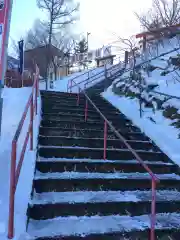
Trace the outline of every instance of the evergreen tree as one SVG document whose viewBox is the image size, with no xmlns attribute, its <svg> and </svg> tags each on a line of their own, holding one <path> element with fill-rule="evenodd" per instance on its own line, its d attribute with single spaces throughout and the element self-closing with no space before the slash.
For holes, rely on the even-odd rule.
<svg viewBox="0 0 180 240">
<path fill-rule="evenodd" d="M 84 38 L 76 44 L 75 51 L 77 53 L 86 53 L 88 50 L 88 46 L 87 42 L 85 38 Z"/>
</svg>

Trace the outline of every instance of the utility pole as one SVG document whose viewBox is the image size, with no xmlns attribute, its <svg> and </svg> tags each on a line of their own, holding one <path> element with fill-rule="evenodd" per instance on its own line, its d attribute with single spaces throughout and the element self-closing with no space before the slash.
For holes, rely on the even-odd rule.
<svg viewBox="0 0 180 240">
<path fill-rule="evenodd" d="M 0 134 L 1 132 L 2 113 L 3 100 L 1 96 L 2 96 L 2 91 L 4 83 L 4 78 L 6 70 L 7 62 L 7 52 L 9 36 L 10 26 L 11 18 L 11 14 L 12 10 L 13 0 L 0 0 Z"/>
</svg>

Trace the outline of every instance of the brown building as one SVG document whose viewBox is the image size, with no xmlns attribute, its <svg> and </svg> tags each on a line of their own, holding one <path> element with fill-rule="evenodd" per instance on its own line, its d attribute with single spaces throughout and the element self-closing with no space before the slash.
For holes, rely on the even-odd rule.
<svg viewBox="0 0 180 240">
<path fill-rule="evenodd" d="M 50 75 L 49 77 L 52 78 L 56 78 L 54 76 L 55 69 L 54 68 L 55 65 L 56 70 L 56 74 L 57 80 L 60 76 L 58 75 L 63 74 L 67 73 L 64 70 L 64 69 L 60 71 L 59 69 L 61 65 L 61 69 L 63 68 L 62 65 L 64 54 L 61 50 L 52 45 L 50 47 L 50 51 L 48 46 L 49 45 L 44 45 L 46 46 L 41 46 L 33 49 L 27 50 L 24 53 L 24 65 L 25 69 L 31 69 L 33 72 L 35 64 L 35 62 L 38 66 L 40 71 L 40 76 L 43 78 L 47 77 L 46 76 L 47 64 L 49 64 L 48 69 L 49 67 L 49 71 L 48 71 Z M 48 60 L 48 57 L 52 59 Z M 52 73 L 53 73 L 53 77 L 52 77 Z"/>
</svg>

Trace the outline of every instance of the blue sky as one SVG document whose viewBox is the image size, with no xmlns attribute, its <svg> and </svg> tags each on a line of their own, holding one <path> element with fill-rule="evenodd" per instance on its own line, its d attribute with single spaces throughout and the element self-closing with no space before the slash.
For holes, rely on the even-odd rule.
<svg viewBox="0 0 180 240">
<path fill-rule="evenodd" d="M 140 31 L 139 24 L 134 15 L 132 11 L 142 11 L 151 5 L 151 0 L 128 0 L 124 1 L 120 0 L 80 0 L 81 5 L 80 12 L 80 20 L 78 26 L 78 31 L 86 33 L 87 31 L 91 32 L 90 41 L 90 47 L 92 48 L 96 47 L 112 42 L 117 37 L 113 35 L 115 32 L 117 36 L 129 36 L 135 34 Z M 36 18 L 43 18 L 43 13 L 37 8 L 36 4 L 36 0 L 14 0 L 13 6 L 10 37 L 17 40 L 31 27 L 33 23 Z"/>
</svg>

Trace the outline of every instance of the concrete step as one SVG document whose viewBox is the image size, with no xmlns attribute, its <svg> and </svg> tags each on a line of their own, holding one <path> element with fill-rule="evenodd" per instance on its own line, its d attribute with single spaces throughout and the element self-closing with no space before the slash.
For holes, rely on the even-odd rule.
<svg viewBox="0 0 180 240">
<path fill-rule="evenodd" d="M 63 113 L 71 113 L 84 114 L 85 110 L 85 108 L 84 107 L 72 106 L 74 107 L 64 106 L 58 105 L 60 106 L 42 106 L 42 112 L 45 113 L 49 113 L 49 114 L 53 113 L 57 113 L 57 114 L 62 112 Z M 124 115 L 115 109 L 114 110 L 102 109 L 101 110 L 101 111 L 104 115 L 108 117 L 108 116 L 112 116 L 113 117 L 118 115 L 120 117 L 126 119 Z M 88 107 L 88 113 L 91 117 L 91 115 L 99 116 L 99 114 L 96 110 L 92 108 L 90 110 Z"/>
<path fill-rule="evenodd" d="M 64 128 L 62 127 L 44 127 L 42 126 L 41 125 L 39 134 L 41 135 L 48 136 L 57 136 L 74 137 L 93 138 L 104 138 L 104 130 L 99 129 L 99 130 L 93 128 L 92 126 L 87 129 L 84 128 L 80 129 L 81 125 L 79 127 L 75 125 L 73 126 L 69 126 L 73 128 L 68 128 L 68 127 L 67 123 Z M 128 140 L 134 140 L 149 141 L 149 140 L 144 134 L 135 132 L 129 132 L 126 130 L 121 130 L 121 134 Z M 108 130 L 108 138 L 113 139 L 117 139 L 112 131 Z"/>
<path fill-rule="evenodd" d="M 63 236 L 45 237 L 35 238 L 35 240 L 126 240 L 124 239 L 131 240 L 145 240 L 150 239 L 150 229 L 146 229 L 148 230 L 141 230 L 137 231 L 125 232 L 122 233 L 117 231 L 112 233 L 92 234 L 94 233 L 84 236 L 85 235 L 79 236 Z M 179 238 L 180 230 L 175 228 L 168 228 L 170 229 L 166 229 L 156 230 L 156 237 L 158 237 L 154 240 L 168 240 L 170 239 L 175 240 L 179 240 Z"/>
<path fill-rule="evenodd" d="M 78 99 L 78 95 L 76 94 L 69 97 L 67 96 L 49 95 L 51 96 L 41 95 L 42 101 L 59 101 L 73 103 L 77 101 Z M 107 103 L 105 102 L 107 101 L 100 97 L 102 96 L 97 96 L 91 95 L 91 99 L 94 103 L 98 104 L 99 103 Z M 88 99 L 83 95 L 81 94 L 79 97 L 79 101 L 80 105 L 82 102 L 82 104 Z"/>
<path fill-rule="evenodd" d="M 148 174 L 141 173 L 128 173 L 110 174 L 104 173 L 106 174 L 100 173 L 96 174 L 88 173 L 84 173 L 83 172 L 81 176 L 80 173 L 74 173 L 70 172 L 65 172 L 65 174 L 59 173 L 36 174 L 33 184 L 34 188 L 37 193 L 48 192 L 67 192 L 74 191 L 72 192 L 81 191 L 122 191 L 151 190 L 151 179 Z M 165 175 L 164 179 L 161 179 L 163 176 L 162 174 L 160 180 L 157 187 L 158 190 L 180 190 L 180 179 L 172 178 Z M 115 179 L 115 176 L 120 177 Z M 94 176 L 98 176 L 95 179 Z M 104 176 L 107 178 L 102 178 Z M 77 178 L 72 177 L 76 176 Z M 137 176 L 142 177 L 138 178 Z M 160 175 L 156 175 L 159 177 Z"/>
<path fill-rule="evenodd" d="M 78 117 L 70 118 L 66 116 L 63 116 L 57 120 L 57 117 L 56 119 L 50 118 L 51 119 L 47 118 L 43 117 L 43 118 L 41 121 L 41 126 L 46 127 L 58 127 L 62 128 L 83 129 L 100 130 L 103 130 L 104 128 L 104 123 L 103 121 L 99 121 L 92 119 L 88 118 L 88 119 L 85 123 L 84 117 L 80 118 Z M 119 131 L 121 130 L 119 129 L 123 129 L 123 131 L 141 133 L 139 129 L 135 127 L 130 125 L 127 123 L 123 121 L 124 122 L 119 122 L 112 125 Z"/>
<path fill-rule="evenodd" d="M 85 112 L 83 113 L 69 113 L 65 112 L 61 114 L 55 113 L 50 113 L 48 114 L 44 113 L 43 115 L 43 119 L 56 120 L 62 119 L 63 117 L 66 118 L 73 119 L 75 118 L 80 119 L 84 121 L 85 117 Z M 124 123 L 122 124 L 127 123 L 131 124 L 131 122 L 123 117 L 123 115 L 121 118 L 121 115 L 115 115 L 117 116 L 112 116 L 108 118 L 109 121 L 115 123 L 113 124 Z M 97 121 L 104 122 L 104 120 L 99 114 L 95 115 L 88 114 L 88 111 L 87 114 L 87 121 Z"/>
<path fill-rule="evenodd" d="M 116 215 L 122 215 L 135 216 L 149 214 L 151 211 L 151 202 L 152 200 L 151 191 L 127 191 L 123 192 L 119 191 L 99 191 L 97 192 L 76 192 L 78 193 L 70 192 L 61 193 L 55 192 L 51 193 L 45 193 L 39 194 L 35 193 L 31 202 L 28 209 L 28 217 L 35 220 L 41 220 L 52 219 L 61 216 L 61 217 L 76 216 L 92 216 L 97 215 L 101 216 Z M 176 191 L 157 191 L 156 206 L 156 213 L 164 213 L 164 211 L 171 213 L 175 212 L 179 213 L 180 193 Z"/>
<path fill-rule="evenodd" d="M 84 115 L 85 111 L 85 109 L 83 108 L 72 108 L 60 107 L 56 107 L 50 108 L 42 107 L 42 110 L 43 114 L 50 114 L 48 115 L 52 114 L 63 115 L 65 113 L 69 114 L 68 113 Z M 107 111 L 109 112 L 102 113 L 107 116 L 108 115 L 114 117 L 119 117 L 123 119 L 125 119 L 124 115 L 117 111 L 110 111 L 112 112 Z M 99 113 L 95 110 L 89 110 L 88 108 L 88 116 L 99 116 Z"/>
<path fill-rule="evenodd" d="M 62 172 L 66 171 L 71 172 L 71 171 L 84 172 L 92 172 L 109 173 L 122 172 L 126 173 L 133 172 L 145 173 L 147 172 L 141 164 L 136 160 L 121 160 L 107 161 L 109 160 L 104 161 L 103 159 L 95 160 L 87 159 L 81 160 L 83 159 L 73 159 L 71 160 L 67 159 L 43 158 L 39 158 L 39 159 L 36 163 L 36 169 L 41 172 L 43 173 L 52 172 Z M 179 174 L 179 170 L 178 166 L 169 163 L 144 161 L 145 164 L 149 166 L 149 167 L 153 172 L 154 173 L 159 174 L 163 174 L 174 173 Z"/>
<path fill-rule="evenodd" d="M 71 159 L 76 158 L 84 158 L 97 159 L 101 159 L 103 158 L 104 150 L 103 148 L 99 148 L 69 147 L 65 147 L 45 146 L 40 146 L 38 152 L 39 150 L 39 156 L 47 158 L 55 157 L 56 158 L 67 158 Z M 118 160 L 116 159 L 122 160 L 120 159 L 127 160 L 132 160 L 134 157 L 131 152 L 127 149 L 112 149 L 108 148 L 106 152 L 107 158 L 109 160 Z M 159 161 L 168 162 L 169 158 L 164 154 L 160 152 L 153 152 L 140 150 L 136 150 L 136 153 L 144 160 L 155 161 Z"/>
<path fill-rule="evenodd" d="M 104 146 L 104 139 L 102 138 L 83 138 L 63 137 L 44 136 L 40 136 L 39 139 L 39 143 L 40 145 L 53 146 L 74 146 L 96 148 L 103 148 Z M 150 151 L 159 151 L 158 147 L 155 146 L 155 145 L 148 141 L 127 141 L 133 149 L 143 150 Z M 121 140 L 117 139 L 107 139 L 107 147 L 112 148 L 118 148 L 122 149 L 123 148 L 127 148 L 123 142 Z"/>
<path fill-rule="evenodd" d="M 58 107 L 63 106 L 72 107 L 70 108 L 76 107 L 85 108 L 86 102 L 80 103 L 78 107 L 77 105 L 77 101 L 70 101 L 72 102 L 64 101 L 58 101 L 46 100 L 42 100 L 43 106 L 50 107 Z M 102 103 L 96 103 L 96 107 L 100 109 L 101 110 L 107 110 L 112 111 L 114 109 L 111 105 Z M 95 109 L 94 106 L 89 103 L 88 104 L 88 109 L 93 110 L 91 109 Z"/>
<path fill-rule="evenodd" d="M 58 117 L 48 116 L 44 115 L 42 119 L 41 124 L 43 126 L 65 127 L 72 128 L 77 127 L 81 128 L 80 127 L 88 129 L 88 128 L 93 129 L 100 129 L 100 130 L 104 129 L 104 121 L 101 119 L 100 118 L 88 117 L 87 121 L 85 121 L 85 116 L 73 116 L 63 115 Z M 117 130 L 122 129 L 131 132 L 140 132 L 140 131 L 137 127 L 133 126 L 127 122 L 123 120 L 119 119 L 121 120 L 113 121 L 113 125 Z"/>
<path fill-rule="evenodd" d="M 78 116 L 81 120 L 82 117 L 84 121 L 85 113 L 85 111 L 79 112 L 78 111 L 74 113 L 69 111 L 70 112 L 64 111 L 66 112 L 57 112 L 43 113 L 43 118 L 47 118 L 52 119 L 50 118 L 58 119 L 62 118 L 64 116 L 71 118 L 70 119 L 75 117 L 77 118 Z M 120 122 L 128 122 L 130 124 L 131 122 L 122 115 L 120 114 L 114 114 L 116 115 L 109 116 L 108 119 L 111 122 L 115 122 L 113 123 Z M 94 113 L 92 114 L 91 112 L 87 112 L 87 118 L 88 120 L 91 119 L 95 121 L 104 121 L 104 120 L 100 115 L 98 112 L 94 114 Z"/>
</svg>

